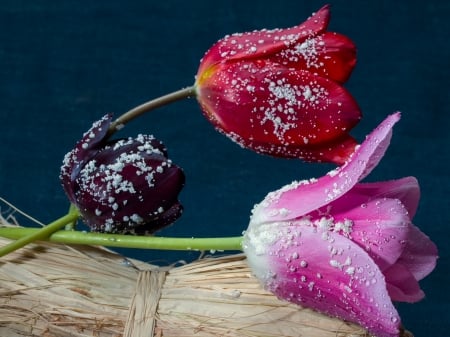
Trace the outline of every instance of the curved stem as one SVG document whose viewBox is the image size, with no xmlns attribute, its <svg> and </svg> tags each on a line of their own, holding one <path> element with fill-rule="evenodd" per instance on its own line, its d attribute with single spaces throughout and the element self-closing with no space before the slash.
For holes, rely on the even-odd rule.
<svg viewBox="0 0 450 337">
<path fill-rule="evenodd" d="M 111 123 L 107 136 L 111 136 L 114 132 L 120 129 L 127 123 L 131 120 L 141 115 L 146 112 L 167 104 L 173 102 L 186 98 L 195 96 L 195 87 L 194 85 L 160 97 L 147 102 L 140 105 L 119 116 L 116 120 Z"/>
<path fill-rule="evenodd" d="M 242 250 L 241 244 L 242 237 L 193 238 L 164 237 L 152 236 L 138 236 L 115 234 L 96 233 L 92 232 L 70 231 L 61 230 L 54 233 L 50 236 L 41 236 L 38 240 L 47 240 L 53 242 L 68 244 L 100 245 L 103 246 L 129 248 L 168 250 L 216 250 L 220 251 L 225 250 Z M 20 239 L 14 242 L 20 241 L 23 237 L 31 237 L 42 229 L 15 227 L 0 228 L 0 236 L 11 239 Z"/>
<path fill-rule="evenodd" d="M 21 235 L 12 239 L 18 239 L 0 248 L 0 257 L 8 254 L 32 242 L 40 240 L 45 240 L 51 235 L 66 225 L 75 221 L 76 221 L 79 215 L 77 211 L 73 211 L 47 225 L 45 227 L 36 229 L 32 229 L 28 232 L 25 232 Z M 0 228 L 0 230 L 5 230 L 14 229 L 12 226 L 7 228 Z"/>
<path fill-rule="evenodd" d="M 65 230 L 75 230 L 78 218 L 76 218 L 71 222 L 67 223 L 64 227 Z M 78 213 L 78 211 L 77 207 L 73 204 L 71 203 L 69 207 L 69 209 L 68 213 Z"/>
</svg>

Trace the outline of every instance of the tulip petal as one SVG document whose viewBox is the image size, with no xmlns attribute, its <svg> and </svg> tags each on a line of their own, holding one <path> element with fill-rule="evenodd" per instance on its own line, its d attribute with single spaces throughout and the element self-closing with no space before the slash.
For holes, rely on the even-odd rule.
<svg viewBox="0 0 450 337">
<path fill-rule="evenodd" d="M 399 264 L 395 264 L 383 272 L 386 278 L 387 288 L 389 295 L 393 301 L 398 301 L 407 302 L 411 303 L 416 302 L 424 298 L 425 294 L 420 288 L 419 284 L 412 273 L 403 265 Z"/>
<path fill-rule="evenodd" d="M 304 147 L 298 144 L 288 145 L 284 147 L 268 147 L 267 144 L 261 144 L 254 142 L 249 143 L 248 147 L 254 149 L 256 152 L 273 156 L 278 156 L 286 158 L 300 158 L 304 161 L 309 162 L 327 162 L 341 165 L 345 163 L 355 150 L 358 145 L 357 141 L 351 136 L 347 134 L 342 135 L 342 136 L 332 140 L 331 141 L 309 146 L 305 145 Z"/>
<path fill-rule="evenodd" d="M 252 223 L 260 223 L 274 221 L 286 221 L 301 217 L 339 198 L 349 191 L 357 183 L 369 174 L 382 158 L 389 144 L 391 138 L 393 125 L 400 119 L 400 114 L 396 113 L 387 117 L 366 139 L 350 158 L 343 166 L 332 171 L 320 178 L 307 181 L 296 181 L 283 187 L 277 191 L 269 193 L 263 201 L 253 209 Z"/>
<path fill-rule="evenodd" d="M 372 199 L 368 196 L 362 195 L 353 189 L 347 193 L 347 194 L 328 205 L 327 208 L 334 221 L 340 223 L 349 223 L 344 234 L 366 251 L 379 267 L 382 272 L 386 269 L 395 264 L 401 255 L 404 249 L 404 244 L 400 244 L 408 239 L 410 227 L 410 220 L 407 211 L 401 202 L 397 199 L 379 198 Z M 335 230 L 340 228 L 338 225 Z"/>
<path fill-rule="evenodd" d="M 322 32 L 326 29 L 329 21 L 329 7 L 327 4 L 314 14 L 303 23 L 294 27 L 286 29 L 262 30 L 250 32 L 233 34 L 226 37 L 214 44 L 206 53 L 201 62 L 197 75 L 197 80 L 201 82 L 203 74 L 207 74 L 211 66 L 226 61 L 253 59 L 264 57 L 269 54 L 273 54 L 287 47 L 298 43 L 304 40 L 308 37 L 313 36 Z"/>
<path fill-rule="evenodd" d="M 184 175 L 182 170 L 171 162 L 167 157 L 167 151 L 162 142 L 149 135 L 139 135 L 135 138 L 122 139 L 108 141 L 106 137 L 112 116 L 107 114 L 100 120 L 94 123 L 91 128 L 76 145 L 74 149 L 65 156 L 61 171 L 60 177 L 63 187 L 71 202 L 78 208 L 83 219 L 93 231 L 126 233 L 130 232 L 143 233 L 151 233 L 174 222 L 181 214 L 182 208 L 177 198 L 184 184 Z"/>
<path fill-rule="evenodd" d="M 273 62 L 279 63 L 288 68 L 302 69 L 307 70 L 314 74 L 327 78 L 340 83 L 344 83 L 349 77 L 356 63 L 356 47 L 352 41 L 344 35 L 332 32 L 325 32 L 319 35 L 309 36 L 308 38 L 298 42 L 295 46 L 289 48 L 285 48 L 277 53 L 273 53 L 269 58 Z"/>
<path fill-rule="evenodd" d="M 119 140 L 103 147 L 82 169 L 75 182 L 74 194 L 84 220 L 94 231 L 111 232 L 131 231 L 136 227 L 141 227 L 149 232 L 153 232 L 160 228 L 159 224 L 153 227 L 153 221 L 164 223 L 165 214 L 174 204 L 178 204 L 177 196 L 184 182 L 184 176 L 181 170 L 166 159 L 162 150 L 166 150 L 162 144 L 151 136 L 141 135 L 135 139 Z M 181 210 L 177 214 L 181 216 Z"/>
<path fill-rule="evenodd" d="M 325 46 L 325 51 L 318 50 L 318 63 L 324 65 L 318 69 L 318 74 L 326 77 L 341 83 L 347 81 L 356 63 L 356 47 L 350 39 L 344 35 L 332 32 L 325 32 L 321 37 L 322 41 L 318 44 Z"/>
<path fill-rule="evenodd" d="M 151 222 L 143 224 L 144 225 L 134 227 L 129 229 L 129 232 L 139 235 L 146 235 L 151 234 L 174 223 L 182 214 L 183 210 L 183 206 L 179 202 L 175 202 L 171 207 L 158 216 L 153 218 Z"/>
<path fill-rule="evenodd" d="M 75 198 L 72 192 L 75 178 L 79 173 L 83 166 L 96 154 L 98 147 L 103 141 L 108 131 L 108 128 L 112 119 L 112 114 L 107 114 L 97 121 L 93 123 L 92 127 L 86 132 L 84 134 L 82 138 L 76 145 L 74 149 L 65 155 L 61 169 L 60 178 L 63 186 L 71 202 L 75 204 Z"/>
<path fill-rule="evenodd" d="M 361 115 L 358 105 L 351 95 L 340 85 L 323 77 L 317 76 L 307 71 L 290 69 L 265 61 L 252 62 L 254 63 L 242 62 L 221 65 L 220 76 L 213 77 L 198 88 L 201 105 L 206 117 L 222 132 L 244 147 L 249 147 L 261 153 L 297 157 L 301 156 L 312 157 L 311 153 L 320 158 L 326 156 L 321 152 L 337 152 L 341 155 L 354 151 L 355 141 L 346 134 L 360 119 Z M 328 158 L 333 156 L 327 153 Z"/>
<path fill-rule="evenodd" d="M 427 276 L 435 268 L 438 255 L 438 250 L 435 244 L 431 241 L 429 237 L 422 232 L 416 226 L 412 225 L 411 226 L 409 234 L 404 251 L 397 263 L 404 265 L 414 276 L 416 280 L 420 280 Z"/>
<path fill-rule="evenodd" d="M 421 280 L 430 273 L 435 268 L 438 252 L 436 245 L 431 241 L 429 237 L 422 232 L 415 226 L 411 224 L 408 227 L 408 236 L 403 239 L 396 235 L 397 240 L 403 245 L 402 254 L 396 263 L 404 265 L 414 276 L 415 280 Z M 394 198 L 400 200 L 407 212 L 409 219 L 412 219 L 415 214 L 419 202 L 420 192 L 418 183 L 416 178 L 412 177 L 406 177 L 401 179 L 389 181 L 372 183 L 359 183 L 347 194 L 354 194 L 363 195 L 369 198 L 375 199 L 386 198 Z"/>
<path fill-rule="evenodd" d="M 272 223 L 259 226 L 250 226 L 244 237 L 243 247 L 253 272 L 262 281 L 266 288 L 281 298 L 300 305 L 309 307 L 333 316 L 360 324 L 378 337 L 397 337 L 399 333 L 400 318 L 387 293 L 385 280 L 379 268 L 365 250 L 347 238 L 337 233 L 331 232 L 324 233 L 312 226 L 294 226 L 287 223 Z"/>
<path fill-rule="evenodd" d="M 352 192 L 374 198 L 391 198 L 400 200 L 407 210 L 410 220 L 414 217 L 417 209 L 420 197 L 420 190 L 418 182 L 415 177 L 406 177 L 400 179 L 382 182 L 364 183 L 357 184 Z"/>
</svg>

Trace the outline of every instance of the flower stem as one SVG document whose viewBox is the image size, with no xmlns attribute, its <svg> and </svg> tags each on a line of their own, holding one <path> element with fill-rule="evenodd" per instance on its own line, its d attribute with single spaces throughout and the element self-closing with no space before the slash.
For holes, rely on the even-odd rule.
<svg viewBox="0 0 450 337">
<path fill-rule="evenodd" d="M 50 236 L 45 236 L 41 235 L 37 240 L 47 240 L 53 242 L 68 244 L 100 245 L 103 246 L 129 248 L 168 250 L 216 250 L 220 251 L 225 250 L 242 250 L 241 243 L 243 237 L 193 238 L 164 237 L 152 236 L 140 236 L 116 234 L 111 234 L 88 232 L 59 230 Z M 35 236 L 42 229 L 15 227 L 5 227 L 0 229 L 0 236 L 11 239 L 19 239 L 15 243 L 23 239 Z M 2 247 L 2 250 L 8 246 Z M 64 217 L 59 219 L 61 221 Z"/>
<path fill-rule="evenodd" d="M 18 236 L 12 239 L 18 239 L 0 248 L 0 257 L 8 254 L 32 242 L 40 240 L 46 240 L 48 237 L 61 228 L 70 223 L 73 223 L 78 218 L 79 214 L 77 211 L 73 211 L 60 218 L 54 221 L 46 226 L 42 228 L 35 229 L 31 229 L 28 232 L 24 232 L 23 235 Z M 10 230 L 15 229 L 12 227 L 7 227 L 5 228 L 0 228 L 0 230 L 8 232 Z"/>
<path fill-rule="evenodd" d="M 150 111 L 154 109 L 167 104 L 173 102 L 186 98 L 195 96 L 195 87 L 194 85 L 171 93 L 157 98 L 149 101 L 138 106 L 121 115 L 114 121 L 110 125 L 108 133 L 108 137 L 118 130 L 131 120 L 141 115 L 146 112 Z"/>
<path fill-rule="evenodd" d="M 64 227 L 65 230 L 74 230 L 76 229 L 76 225 L 77 223 L 78 217 L 71 222 L 67 223 Z M 77 207 L 73 204 L 71 202 L 68 213 L 70 214 L 71 213 L 77 212 L 78 214 L 78 210 Z"/>
</svg>

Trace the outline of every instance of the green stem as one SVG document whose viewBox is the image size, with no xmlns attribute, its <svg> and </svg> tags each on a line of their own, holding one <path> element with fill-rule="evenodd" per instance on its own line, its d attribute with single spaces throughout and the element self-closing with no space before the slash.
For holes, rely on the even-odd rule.
<svg viewBox="0 0 450 337">
<path fill-rule="evenodd" d="M 182 238 L 149 236 L 139 236 L 115 234 L 96 233 L 92 232 L 70 231 L 61 230 L 54 233 L 50 236 L 40 236 L 38 240 L 47 240 L 53 242 L 68 244 L 100 245 L 103 246 L 129 248 L 168 250 L 215 250 L 219 251 L 226 250 L 242 250 L 241 244 L 242 237 L 193 238 Z M 41 229 L 14 227 L 4 227 L 0 229 L 0 236 L 11 239 L 20 239 L 14 242 L 17 242 L 24 238 L 33 236 L 38 233 Z"/>
<path fill-rule="evenodd" d="M 73 223 L 77 219 L 79 215 L 77 211 L 73 211 L 47 225 L 45 227 L 37 229 L 33 229 L 29 232 L 25 232 L 14 241 L 0 248 L 0 257 L 8 254 L 32 242 L 40 240 L 45 240 L 51 235 L 69 223 Z M 0 228 L 3 230 L 13 229 L 11 226 L 6 228 Z"/>
<path fill-rule="evenodd" d="M 77 218 L 73 220 L 73 221 L 66 224 L 64 229 L 67 230 L 75 230 L 78 218 Z M 71 202 L 68 213 L 70 214 L 71 213 L 77 212 L 78 214 L 78 210 L 77 207 L 73 204 Z"/>
<path fill-rule="evenodd" d="M 144 113 L 159 107 L 185 98 L 196 96 L 195 89 L 194 85 L 160 97 L 147 102 L 140 105 L 119 116 L 116 120 L 111 123 L 108 133 L 108 137 L 112 135 L 116 131 L 122 128 L 125 124 Z"/>
</svg>

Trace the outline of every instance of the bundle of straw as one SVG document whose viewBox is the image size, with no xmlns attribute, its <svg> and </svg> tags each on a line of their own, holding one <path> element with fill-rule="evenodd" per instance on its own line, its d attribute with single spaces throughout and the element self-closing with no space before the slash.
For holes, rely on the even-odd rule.
<svg viewBox="0 0 450 337">
<path fill-rule="evenodd" d="M 30 245 L 0 259 L 0 336 L 69 336 L 77 337 L 94 336 L 101 337 L 124 336 L 128 337 L 209 336 L 253 336 L 363 337 L 368 335 L 362 328 L 280 300 L 263 289 L 251 273 L 242 254 L 215 258 L 210 257 L 177 267 L 159 267 L 136 260 L 125 258 L 104 248 L 85 246 L 68 246 L 42 242 Z M 0 246 L 10 241 L 0 237 Z"/>
</svg>

